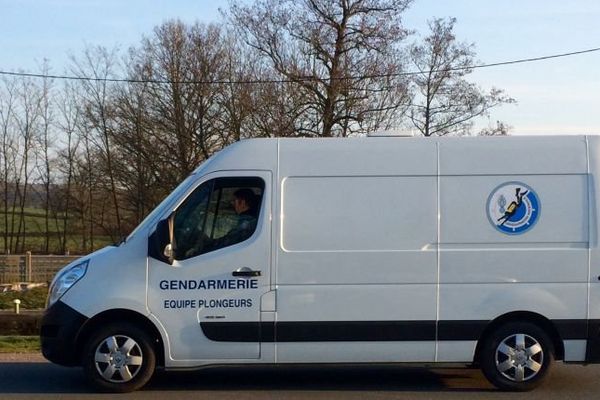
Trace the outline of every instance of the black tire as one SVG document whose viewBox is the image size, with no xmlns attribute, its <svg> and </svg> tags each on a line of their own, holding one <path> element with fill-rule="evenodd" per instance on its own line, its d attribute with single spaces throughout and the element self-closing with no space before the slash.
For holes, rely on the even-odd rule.
<svg viewBox="0 0 600 400">
<path fill-rule="evenodd" d="M 126 323 L 114 323 L 100 329 L 92 334 L 85 345 L 82 362 L 85 375 L 89 382 L 99 391 L 120 393 L 131 392 L 141 388 L 150 380 L 154 372 L 156 364 L 156 354 L 149 335 L 134 325 Z"/>
<path fill-rule="evenodd" d="M 542 328 L 532 323 L 524 322 L 512 322 L 501 326 L 485 338 L 481 348 L 481 368 L 483 373 L 492 384 L 501 390 L 514 391 L 529 391 L 540 385 L 549 374 L 554 360 L 554 349 L 552 341 Z"/>
</svg>

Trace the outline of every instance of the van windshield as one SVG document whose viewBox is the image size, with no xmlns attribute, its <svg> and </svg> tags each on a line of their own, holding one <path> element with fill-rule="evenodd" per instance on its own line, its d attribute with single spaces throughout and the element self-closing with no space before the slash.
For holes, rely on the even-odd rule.
<svg viewBox="0 0 600 400">
<path fill-rule="evenodd" d="M 131 233 L 126 240 L 127 241 L 135 235 L 144 227 L 150 223 L 162 213 L 164 208 L 175 199 L 180 197 L 188 188 L 195 177 L 195 173 L 192 173 L 183 181 L 157 206 L 154 209 Z"/>
</svg>

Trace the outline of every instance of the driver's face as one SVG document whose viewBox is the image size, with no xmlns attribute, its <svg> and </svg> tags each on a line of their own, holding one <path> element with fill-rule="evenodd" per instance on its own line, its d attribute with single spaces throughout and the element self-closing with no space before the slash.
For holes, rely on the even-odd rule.
<svg viewBox="0 0 600 400">
<path fill-rule="evenodd" d="M 245 200 L 239 198 L 235 198 L 235 196 L 233 202 L 234 209 L 237 214 L 240 214 L 245 211 L 248 210 L 248 207 Z"/>
</svg>

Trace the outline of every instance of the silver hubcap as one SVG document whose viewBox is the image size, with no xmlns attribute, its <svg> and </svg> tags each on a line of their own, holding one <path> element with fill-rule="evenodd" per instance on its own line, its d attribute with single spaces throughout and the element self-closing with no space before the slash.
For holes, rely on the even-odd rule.
<svg viewBox="0 0 600 400">
<path fill-rule="evenodd" d="M 140 370 L 142 365 L 143 357 L 141 349 L 137 342 L 131 338 L 123 335 L 115 335 L 107 338 L 98 345 L 95 352 L 95 361 L 96 369 L 105 380 L 115 383 L 122 383 L 127 382 L 134 378 Z"/>
<path fill-rule="evenodd" d="M 514 382 L 522 382 L 534 378 L 540 371 L 544 361 L 544 356 L 542 347 L 538 341 L 529 335 L 520 333 L 509 336 L 502 341 L 497 348 L 495 356 L 496 366 L 499 372 L 505 377 Z"/>
</svg>

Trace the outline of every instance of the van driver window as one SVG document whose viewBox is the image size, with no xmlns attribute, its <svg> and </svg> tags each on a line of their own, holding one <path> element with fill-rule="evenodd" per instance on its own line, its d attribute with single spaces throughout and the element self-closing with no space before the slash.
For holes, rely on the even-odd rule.
<svg viewBox="0 0 600 400">
<path fill-rule="evenodd" d="M 197 188 L 176 211 L 174 221 L 174 243 L 175 259 L 182 260 L 242 242 L 251 237 L 256 229 L 264 190 L 264 182 L 261 178 L 251 177 L 245 177 L 231 178 L 227 177 L 214 179 L 206 182 Z"/>
</svg>

